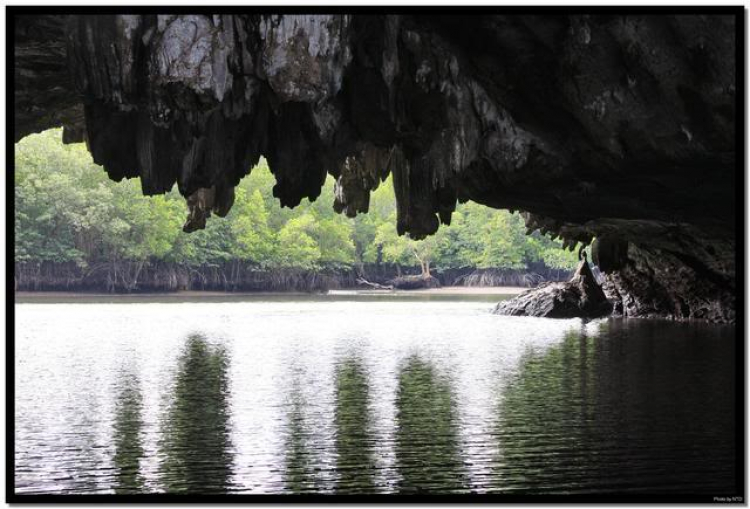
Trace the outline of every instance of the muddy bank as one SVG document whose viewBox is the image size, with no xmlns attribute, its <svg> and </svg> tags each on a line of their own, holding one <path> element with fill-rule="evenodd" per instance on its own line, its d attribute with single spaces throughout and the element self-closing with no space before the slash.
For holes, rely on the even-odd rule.
<svg viewBox="0 0 750 509">
<path fill-rule="evenodd" d="M 419 268 L 382 264 L 370 264 L 349 268 L 325 268 L 317 270 L 289 269 L 261 270 L 251 264 L 234 261 L 212 266 L 191 267 L 161 262 L 130 262 L 104 263 L 83 267 L 70 263 L 54 263 L 48 262 L 15 264 L 14 290 L 24 292 L 80 292 L 109 294 L 114 293 L 161 293 L 190 291 L 213 292 L 324 292 L 330 290 L 363 288 L 356 281 L 362 276 L 369 281 L 384 284 L 398 276 L 419 274 Z M 570 273 L 537 266 L 525 271 L 510 269 L 475 269 L 470 267 L 454 269 L 435 270 L 432 275 L 439 280 L 441 286 L 490 287 L 532 287 L 541 282 L 566 280 Z"/>
<path fill-rule="evenodd" d="M 500 286 L 494 287 L 476 287 L 454 286 L 448 286 L 439 288 L 411 290 L 405 291 L 396 290 L 392 293 L 399 295 L 403 294 L 414 295 L 447 295 L 463 296 L 484 295 L 517 295 L 528 290 L 523 287 Z M 358 295 L 363 295 L 376 293 L 378 291 L 372 290 L 354 290 L 352 292 Z M 340 291 L 332 290 L 334 294 Z"/>
<path fill-rule="evenodd" d="M 452 287 L 404 291 L 400 290 L 387 291 L 352 289 L 341 289 L 318 293 L 308 292 L 246 292 L 188 291 L 118 294 L 89 292 L 39 291 L 15 291 L 15 303 L 44 303 L 77 302 L 83 303 L 98 302 L 136 303 L 141 302 L 188 302 L 192 301 L 231 302 L 254 300 L 274 301 L 279 300 L 302 300 L 323 298 L 353 300 L 360 300 L 377 297 L 396 298 L 418 298 L 422 297 L 439 298 L 454 298 L 480 300 L 495 303 L 499 297 L 511 297 L 528 290 L 521 287 Z"/>
</svg>

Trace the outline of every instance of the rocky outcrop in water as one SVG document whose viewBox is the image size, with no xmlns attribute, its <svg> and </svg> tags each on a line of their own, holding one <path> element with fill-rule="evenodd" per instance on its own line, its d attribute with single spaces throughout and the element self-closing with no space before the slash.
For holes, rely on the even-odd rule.
<svg viewBox="0 0 750 509">
<path fill-rule="evenodd" d="M 572 318 L 576 317 L 595 318 L 607 315 L 612 312 L 612 306 L 592 273 L 585 258 L 580 264 L 570 281 L 546 283 L 538 287 L 527 291 L 513 298 L 499 303 L 494 310 L 494 314 L 517 316 L 529 316 L 553 318 Z"/>
<path fill-rule="evenodd" d="M 472 200 L 492 207 L 526 211 L 527 225 L 573 244 L 599 238 L 608 246 L 629 246 L 606 271 L 627 315 L 657 314 L 694 318 L 733 320 L 736 153 L 735 140 L 737 76 L 735 58 L 741 7 L 721 15 L 372 15 L 129 15 L 15 16 L 15 137 L 63 124 L 66 141 L 86 141 L 94 159 L 115 180 L 139 176 L 145 194 L 163 193 L 176 184 L 190 206 L 185 231 L 201 228 L 211 213 L 223 217 L 232 206 L 234 187 L 263 155 L 277 178 L 273 194 L 287 207 L 318 196 L 327 172 L 337 178 L 335 209 L 350 216 L 369 210 L 369 192 L 391 173 L 398 203 L 397 231 L 420 238 L 449 223 L 457 200 Z"/>
</svg>

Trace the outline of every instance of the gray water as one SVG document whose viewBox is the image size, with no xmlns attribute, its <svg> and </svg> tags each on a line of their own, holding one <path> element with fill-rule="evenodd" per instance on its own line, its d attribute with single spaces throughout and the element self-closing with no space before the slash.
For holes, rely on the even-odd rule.
<svg viewBox="0 0 750 509">
<path fill-rule="evenodd" d="M 497 296 L 482 299 L 368 298 L 258 298 L 195 300 L 134 298 L 128 301 L 16 303 L 15 489 L 17 493 L 384 493 L 664 493 L 725 495 L 735 493 L 735 328 L 654 321 L 606 319 L 592 322 L 492 316 L 489 311 Z"/>
</svg>

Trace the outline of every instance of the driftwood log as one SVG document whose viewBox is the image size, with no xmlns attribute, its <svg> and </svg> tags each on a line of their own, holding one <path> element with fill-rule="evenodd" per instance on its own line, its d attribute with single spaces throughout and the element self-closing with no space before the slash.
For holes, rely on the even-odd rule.
<svg viewBox="0 0 750 509">
<path fill-rule="evenodd" d="M 394 289 L 393 285 L 384 285 L 377 283 L 371 282 L 359 276 L 356 281 L 358 285 L 367 286 L 374 289 L 379 290 L 392 290 Z"/>
</svg>

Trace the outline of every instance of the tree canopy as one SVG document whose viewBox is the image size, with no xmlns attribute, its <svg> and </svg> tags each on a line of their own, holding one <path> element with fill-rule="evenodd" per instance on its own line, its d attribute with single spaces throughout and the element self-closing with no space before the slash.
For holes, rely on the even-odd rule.
<svg viewBox="0 0 750 509">
<path fill-rule="evenodd" d="M 235 204 L 227 217 L 208 220 L 206 229 L 185 235 L 180 228 L 186 212 L 184 200 L 175 189 L 162 196 L 143 197 L 138 180 L 110 181 L 103 170 L 94 164 L 84 144 L 63 145 L 59 128 L 25 138 L 15 146 L 15 256 L 16 262 L 74 262 L 82 266 L 102 261 L 139 261 L 160 260 L 193 266 L 218 264 L 230 260 L 249 262 L 263 269 L 293 267 L 298 268 L 347 267 L 363 263 L 392 263 L 410 266 L 434 267 L 523 268 L 533 262 L 543 262 L 551 268 L 573 268 L 576 261 L 574 254 L 562 249 L 560 243 L 538 234 L 526 235 L 523 219 L 518 215 L 472 203 L 458 204 L 451 226 L 444 226 L 433 236 L 419 242 L 396 234 L 396 204 L 391 180 L 384 181 L 372 194 L 369 213 L 350 219 L 333 211 L 333 179 L 329 176 L 316 202 L 304 202 L 294 209 L 281 208 L 272 194 L 274 178 L 263 159 L 237 187 Z"/>
</svg>

